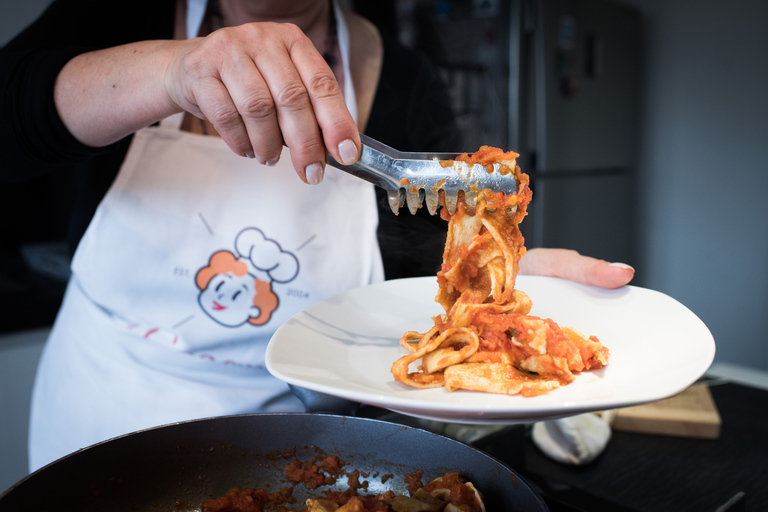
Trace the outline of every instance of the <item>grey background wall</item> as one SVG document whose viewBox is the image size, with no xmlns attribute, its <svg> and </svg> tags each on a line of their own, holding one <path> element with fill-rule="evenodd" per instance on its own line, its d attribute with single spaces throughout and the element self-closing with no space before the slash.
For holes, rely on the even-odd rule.
<svg viewBox="0 0 768 512">
<path fill-rule="evenodd" d="M 768 2 L 757 0 L 737 0 L 726 2 L 710 0 L 621 0 L 642 12 L 645 38 L 644 90 L 640 171 L 643 212 L 639 235 L 642 258 L 637 279 L 645 286 L 667 293 L 692 309 L 709 326 L 717 343 L 717 360 L 768 370 L 768 226 L 768 87 Z"/>
</svg>

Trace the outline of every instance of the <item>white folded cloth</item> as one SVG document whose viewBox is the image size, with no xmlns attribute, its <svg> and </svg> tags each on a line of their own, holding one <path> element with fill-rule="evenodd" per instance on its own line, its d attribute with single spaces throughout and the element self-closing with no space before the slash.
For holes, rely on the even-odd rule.
<svg viewBox="0 0 768 512">
<path fill-rule="evenodd" d="M 535 445 L 551 458 L 562 463 L 572 465 L 581 465 L 589 463 L 604 451 L 611 437 L 611 429 L 608 418 L 594 413 L 586 413 L 578 415 L 555 420 L 550 420 L 534 423 L 532 430 L 532 438 Z"/>
</svg>

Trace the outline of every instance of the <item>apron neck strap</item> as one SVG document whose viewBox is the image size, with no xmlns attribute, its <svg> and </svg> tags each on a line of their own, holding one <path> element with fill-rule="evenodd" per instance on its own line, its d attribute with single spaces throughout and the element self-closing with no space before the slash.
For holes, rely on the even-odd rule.
<svg viewBox="0 0 768 512">
<path fill-rule="evenodd" d="M 337 0 L 332 0 L 333 14 L 335 16 L 337 29 L 337 39 L 341 56 L 344 81 L 344 89 L 343 93 L 347 107 L 356 123 L 358 120 L 358 113 L 356 97 L 350 69 L 350 40 L 348 27 L 343 12 L 338 4 Z"/>
</svg>

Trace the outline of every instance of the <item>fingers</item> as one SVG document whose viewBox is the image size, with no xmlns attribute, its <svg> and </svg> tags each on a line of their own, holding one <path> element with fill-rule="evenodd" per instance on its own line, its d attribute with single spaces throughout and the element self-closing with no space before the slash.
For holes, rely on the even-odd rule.
<svg viewBox="0 0 768 512">
<path fill-rule="evenodd" d="M 268 84 L 264 76 L 254 63 L 250 55 L 242 51 L 233 51 L 227 61 L 222 64 L 221 75 L 222 86 L 230 97 L 230 103 L 234 114 L 231 120 L 225 116 L 215 119 L 208 117 L 222 137 L 236 153 L 255 158 L 261 163 L 267 165 L 274 165 L 278 160 L 282 151 L 283 139 L 278 121 L 277 110 Z"/>
<path fill-rule="evenodd" d="M 325 161 L 325 151 L 330 152 L 336 160 L 348 166 L 358 160 L 361 146 L 357 127 L 347 108 L 341 89 L 333 73 L 308 39 L 301 34 L 295 37 L 294 43 L 289 49 L 292 61 L 296 63 L 296 68 L 302 82 L 306 88 L 311 105 L 311 110 L 321 131 L 323 142 L 323 161 Z"/>
<path fill-rule="evenodd" d="M 284 144 L 291 149 L 292 163 L 301 180 L 310 183 L 320 183 L 323 178 L 327 151 L 342 163 L 351 164 L 358 160 L 361 146 L 357 126 L 348 110 L 340 87 L 329 67 L 308 38 L 293 24 L 253 23 L 246 25 L 223 29 L 195 42 L 196 47 L 179 58 L 171 67 L 169 93 L 181 108 L 209 120 L 232 150 L 239 155 L 252 157 L 267 165 L 277 163 Z"/>
<path fill-rule="evenodd" d="M 591 257 L 584 256 L 573 250 L 536 248 L 529 250 L 520 262 L 520 272 L 524 274 L 557 277 L 568 279 L 580 283 L 603 288 L 618 288 L 627 284 L 633 279 L 635 271 L 631 266 L 621 263 L 611 263 Z"/>
<path fill-rule="evenodd" d="M 270 40 L 263 49 L 254 54 L 254 62 L 265 78 L 274 100 L 279 128 L 286 145 L 291 149 L 292 162 L 299 176 L 309 183 L 319 183 L 322 179 L 326 158 L 326 149 L 340 161 L 351 164 L 358 159 L 360 143 L 357 127 L 347 108 L 342 92 L 336 79 L 329 67 L 308 38 L 294 25 L 260 24 L 250 26 L 254 30 L 273 29 L 281 31 L 282 38 Z"/>
<path fill-rule="evenodd" d="M 326 101 L 336 101 L 336 109 L 346 110 L 346 106 L 337 83 L 327 66 L 309 41 L 299 33 L 291 33 L 291 29 L 285 28 L 285 37 L 266 41 L 253 56 L 254 63 L 265 79 L 273 100 L 277 126 L 284 142 L 291 150 L 291 157 L 294 167 L 301 178 L 308 183 L 318 183 L 322 180 L 325 161 L 325 145 L 319 124 L 320 120 L 313 108 L 312 94 L 318 94 L 310 88 L 313 83 L 323 83 L 324 87 L 321 93 L 326 97 Z M 262 26 L 252 26 L 253 31 L 261 31 Z M 248 126 L 249 120 L 246 116 L 245 121 Z"/>
<path fill-rule="evenodd" d="M 267 164 L 266 155 L 277 153 L 279 155 L 281 148 L 278 131 L 274 130 L 275 134 L 269 134 L 270 123 L 265 123 L 265 135 L 252 141 L 241 116 L 242 107 L 242 99 L 239 105 L 235 103 L 237 95 L 233 99 L 232 90 L 219 80 L 209 79 L 201 83 L 195 93 L 195 99 L 202 117 L 212 123 L 221 137 L 236 154 L 253 158 L 260 157 L 259 162 Z M 263 140 L 267 141 L 278 137 L 278 142 L 270 148 L 257 144 Z"/>
</svg>

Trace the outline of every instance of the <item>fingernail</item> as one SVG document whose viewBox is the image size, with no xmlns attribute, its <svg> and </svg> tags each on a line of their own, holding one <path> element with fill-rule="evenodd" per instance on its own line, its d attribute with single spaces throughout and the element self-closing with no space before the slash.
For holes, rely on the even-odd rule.
<svg viewBox="0 0 768 512">
<path fill-rule="evenodd" d="M 309 165 L 305 168 L 305 172 L 308 183 L 315 185 L 320 183 L 323 179 L 324 171 L 323 167 L 320 163 L 316 162 Z"/>
<path fill-rule="evenodd" d="M 631 270 L 635 273 L 635 269 L 631 266 L 627 264 L 618 262 L 614 262 L 609 264 L 609 266 L 614 267 Z"/>
<path fill-rule="evenodd" d="M 277 156 L 277 157 L 273 159 L 266 162 L 265 165 L 271 167 L 275 166 L 279 161 L 280 160 L 280 156 Z"/>
<path fill-rule="evenodd" d="M 254 159 L 255 158 L 255 154 L 253 152 L 249 152 L 245 154 L 246 157 L 250 159 Z"/>
<path fill-rule="evenodd" d="M 347 139 L 339 144 L 338 149 L 341 160 L 344 165 L 350 165 L 357 161 L 358 155 L 358 150 L 356 146 L 352 140 Z"/>
</svg>

